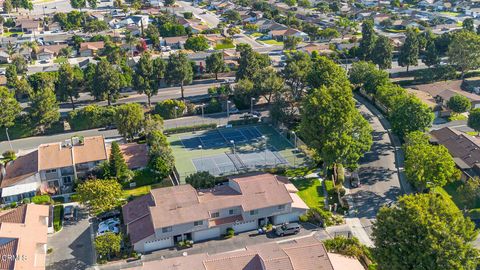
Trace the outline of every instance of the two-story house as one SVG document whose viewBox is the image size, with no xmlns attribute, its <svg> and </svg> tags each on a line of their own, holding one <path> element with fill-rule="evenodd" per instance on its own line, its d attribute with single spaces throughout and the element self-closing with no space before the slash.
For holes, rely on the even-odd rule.
<svg viewBox="0 0 480 270">
<path fill-rule="evenodd" d="M 242 232 L 254 230 L 269 223 L 274 224 L 296 221 L 308 208 L 295 192 L 299 191 L 284 177 L 264 173 L 232 178 L 227 183 L 208 190 L 195 190 L 191 185 L 185 185 L 155 189 L 148 194 L 130 202 L 123 207 L 123 219 L 135 250 L 139 252 L 146 252 L 174 246 L 178 242 L 184 240 L 202 241 L 217 238 L 226 233 L 227 228 L 232 228 L 237 232 Z"/>
<path fill-rule="evenodd" d="M 0 186 L 1 198 L 3 203 L 9 203 L 32 197 L 38 193 L 43 194 L 49 194 L 53 196 L 72 193 L 73 189 L 74 180 L 85 176 L 100 163 L 107 160 L 110 153 L 110 147 L 101 135 L 91 137 L 73 137 L 65 141 L 40 145 L 38 148 L 24 155 L 19 156 L 16 160 L 11 161 L 4 165 L 0 164 Z M 128 143 L 126 144 L 121 144 L 120 148 L 129 169 L 134 170 L 144 168 L 148 161 L 148 150 L 145 144 Z"/>
</svg>

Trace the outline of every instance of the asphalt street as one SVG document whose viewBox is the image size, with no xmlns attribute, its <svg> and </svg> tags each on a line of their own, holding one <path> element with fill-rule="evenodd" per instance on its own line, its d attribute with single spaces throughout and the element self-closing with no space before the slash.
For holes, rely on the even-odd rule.
<svg viewBox="0 0 480 270">
<path fill-rule="evenodd" d="M 398 196 L 404 193 L 409 193 L 410 189 L 403 177 L 401 182 L 398 173 L 402 173 L 403 161 L 403 154 L 400 147 L 396 149 L 388 130 L 387 122 L 380 116 L 378 111 L 365 100 L 360 97 L 355 98 L 362 103 L 358 108 L 370 124 L 373 129 L 373 144 L 370 150 L 360 159 L 360 167 L 358 171 L 361 183 L 360 187 L 349 190 L 354 206 L 353 217 L 359 219 L 361 224 L 369 236 L 371 233 L 371 226 L 379 209 L 384 205 L 395 201 Z"/>
</svg>

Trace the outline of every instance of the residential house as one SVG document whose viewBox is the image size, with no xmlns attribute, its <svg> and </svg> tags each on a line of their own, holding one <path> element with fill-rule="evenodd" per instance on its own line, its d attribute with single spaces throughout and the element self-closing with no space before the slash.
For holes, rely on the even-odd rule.
<svg viewBox="0 0 480 270">
<path fill-rule="evenodd" d="M 28 34 L 30 34 L 41 31 L 42 29 L 42 27 L 40 25 L 41 22 L 39 21 L 28 19 L 24 19 L 26 20 L 21 20 L 16 24 L 19 26 L 23 33 Z"/>
<path fill-rule="evenodd" d="M 305 213 L 308 208 L 296 193 L 298 190 L 284 177 L 263 173 L 230 178 L 227 183 L 208 190 L 195 190 L 191 185 L 182 185 L 151 190 L 149 194 L 132 201 L 123 206 L 123 220 L 127 227 L 127 231 L 135 250 L 143 253 L 174 246 L 177 242 L 187 239 L 197 242 L 217 238 L 226 233 L 227 228 L 232 228 L 237 232 L 242 232 L 254 230 L 268 223 L 279 224 L 298 220 L 299 216 Z"/>
<path fill-rule="evenodd" d="M 280 30 L 284 30 L 288 29 L 288 27 L 282 24 L 280 24 L 274 21 L 266 19 L 264 20 L 262 20 L 264 19 L 260 20 L 255 23 L 258 27 L 259 31 L 263 33 L 268 33 L 269 31 Z"/>
<path fill-rule="evenodd" d="M 289 29 L 279 30 L 273 30 L 268 33 L 269 37 L 276 40 L 282 41 L 286 38 L 285 37 L 291 36 L 289 37 L 298 37 L 302 39 L 304 41 L 309 41 L 309 35 L 299 30 L 292 28 L 287 28 Z"/>
<path fill-rule="evenodd" d="M 110 148 L 105 142 L 103 136 L 95 136 L 93 137 L 74 137 L 63 142 L 43 144 L 36 149 L 24 155 L 18 156 L 16 160 L 8 162 L 5 166 L 0 166 L 0 189 L 2 202 L 7 203 L 20 201 L 25 198 L 34 197 L 37 193 L 55 195 L 61 195 L 71 193 L 72 191 L 74 179 L 85 177 L 100 163 L 107 160 L 110 153 Z M 144 168 L 148 161 L 148 150 L 146 145 L 142 145 L 131 143 L 127 144 L 121 144 L 120 148 L 128 166 L 132 170 Z"/>
<path fill-rule="evenodd" d="M 115 24 L 115 28 L 120 28 L 132 25 L 139 27 L 141 29 L 143 26 L 143 29 L 147 29 L 149 22 L 149 16 L 147 15 L 132 15 L 122 20 Z"/>
<path fill-rule="evenodd" d="M 96 42 L 84 42 L 80 44 L 80 47 L 79 52 L 81 57 L 88 57 L 95 56 L 100 49 L 101 51 L 104 47 L 104 42 L 102 41 L 98 41 Z"/>
<path fill-rule="evenodd" d="M 54 32 L 58 32 L 62 30 L 60 24 L 57 22 L 53 22 L 49 23 L 46 27 L 46 30 Z"/>
<path fill-rule="evenodd" d="M 23 269 L 36 270 L 44 270 L 46 266 L 47 242 L 47 235 L 49 224 L 49 206 L 45 205 L 24 204 L 16 208 L 5 210 L 0 212 L 0 255 L 2 259 L 0 265 L 0 269 L 17 270 Z"/>
<path fill-rule="evenodd" d="M 38 60 L 49 60 L 53 59 L 59 55 L 60 51 L 64 48 L 68 47 L 68 45 L 66 44 L 61 44 L 57 45 L 53 45 L 41 46 L 36 54 L 37 61 Z"/>
<path fill-rule="evenodd" d="M 281 244 L 275 242 L 271 242 L 248 246 L 241 250 L 226 253 L 214 254 L 202 253 L 146 262 L 139 266 L 132 268 L 132 270 L 222 270 L 228 269 L 233 270 L 310 270 L 362 270 L 364 269 L 358 260 L 337 254 L 328 253 L 322 242 L 312 237 L 306 237 Z"/>
<path fill-rule="evenodd" d="M 454 129 L 449 127 L 445 127 L 440 129 L 431 131 L 430 133 L 431 137 L 430 141 L 434 144 L 442 145 L 446 147 L 453 158 L 456 165 L 462 172 L 462 179 L 466 179 L 477 176 L 480 176 L 480 140 L 476 138 Z"/>
<path fill-rule="evenodd" d="M 309 54 L 310 55 L 315 51 L 320 54 L 323 55 L 329 55 L 333 53 L 333 52 L 330 48 L 329 44 L 323 43 L 322 44 L 318 43 L 309 43 L 309 44 L 303 47 L 302 47 L 298 49 Z"/>
<path fill-rule="evenodd" d="M 163 46 L 169 46 L 173 49 L 183 49 L 187 39 L 188 39 L 188 36 L 180 36 L 176 37 L 166 37 L 161 39 L 160 41 L 160 45 Z"/>
</svg>

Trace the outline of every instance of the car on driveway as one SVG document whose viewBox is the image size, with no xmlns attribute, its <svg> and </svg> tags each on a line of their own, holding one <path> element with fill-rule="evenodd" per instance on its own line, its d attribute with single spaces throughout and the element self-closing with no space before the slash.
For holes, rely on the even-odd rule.
<svg viewBox="0 0 480 270">
<path fill-rule="evenodd" d="M 118 217 L 120 216 L 120 211 L 116 210 L 110 210 L 112 211 L 105 212 L 98 215 L 97 218 L 100 221 L 109 220 L 107 219 Z"/>
<path fill-rule="evenodd" d="M 296 234 L 300 232 L 300 225 L 297 223 L 287 223 L 289 224 L 284 224 L 280 226 L 275 228 L 275 234 L 278 236 L 282 236 Z"/>
<path fill-rule="evenodd" d="M 104 225 L 106 226 L 99 227 L 97 232 L 97 236 L 99 236 L 103 235 L 108 232 L 112 232 L 116 234 L 119 233 L 119 228 L 114 226 L 110 226 Z"/>
<path fill-rule="evenodd" d="M 120 224 L 120 220 L 117 218 L 111 218 L 106 220 L 105 220 L 99 223 L 99 227 L 110 226 L 118 227 Z"/>
<path fill-rule="evenodd" d="M 74 218 L 75 207 L 73 205 L 69 205 L 65 207 L 64 208 L 64 220 L 73 220 Z"/>
</svg>

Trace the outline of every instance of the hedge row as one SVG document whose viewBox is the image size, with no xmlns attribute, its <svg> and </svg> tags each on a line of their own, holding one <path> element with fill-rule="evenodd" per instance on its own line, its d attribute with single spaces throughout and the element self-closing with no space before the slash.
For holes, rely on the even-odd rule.
<svg viewBox="0 0 480 270">
<path fill-rule="evenodd" d="M 164 130 L 164 134 L 172 134 L 189 132 L 201 130 L 213 129 L 217 127 L 217 124 L 215 123 L 209 123 L 211 124 L 206 124 L 190 126 L 181 127 L 173 128 L 168 129 Z"/>
</svg>

